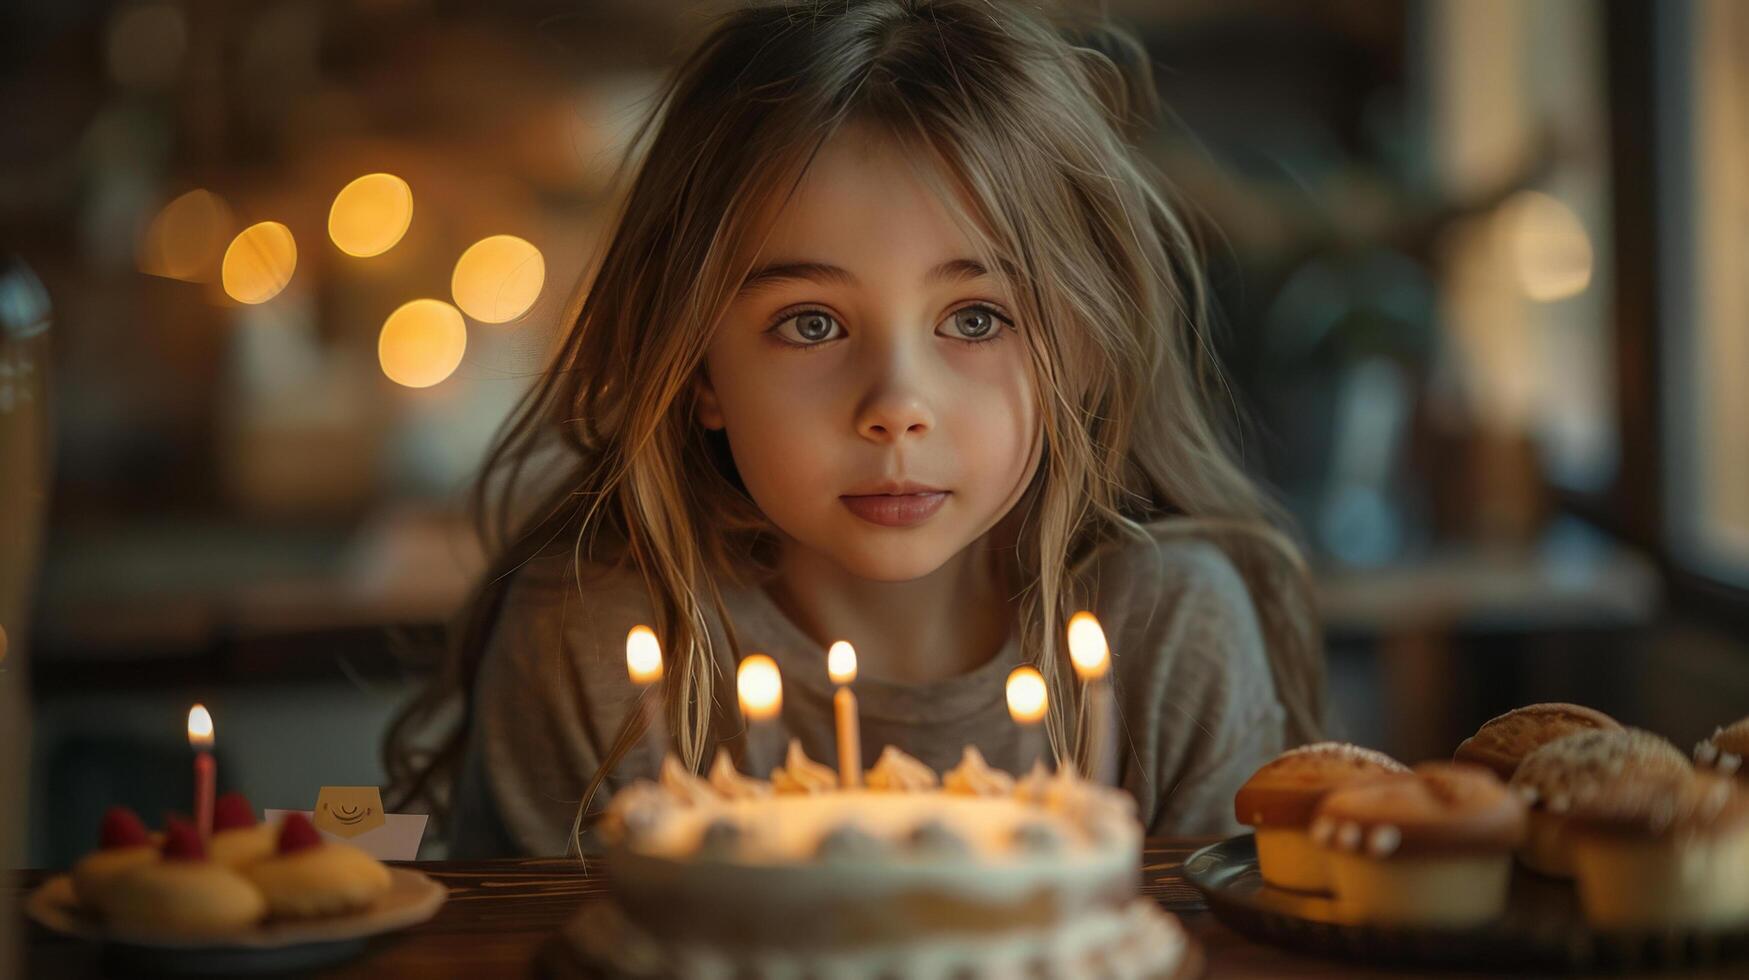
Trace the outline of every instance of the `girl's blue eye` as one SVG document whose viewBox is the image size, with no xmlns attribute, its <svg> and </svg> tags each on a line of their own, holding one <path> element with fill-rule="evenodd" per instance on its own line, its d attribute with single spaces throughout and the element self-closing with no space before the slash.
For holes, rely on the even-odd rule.
<svg viewBox="0 0 1749 980">
<path fill-rule="evenodd" d="M 770 330 L 780 341 L 794 347 L 816 347 L 843 336 L 843 327 L 832 314 L 819 310 L 803 310 L 782 315 Z M 945 323 L 952 326 L 952 333 L 942 335 L 971 347 L 997 340 L 1003 325 L 1012 326 L 1012 321 L 991 307 L 983 304 L 971 304 L 950 313 Z"/>
<path fill-rule="evenodd" d="M 774 326 L 773 331 L 787 342 L 797 346 L 813 346 L 835 338 L 834 328 L 842 329 L 832 315 L 819 311 L 803 311 L 785 317 Z M 793 331 L 784 329 L 793 325 Z"/>
</svg>

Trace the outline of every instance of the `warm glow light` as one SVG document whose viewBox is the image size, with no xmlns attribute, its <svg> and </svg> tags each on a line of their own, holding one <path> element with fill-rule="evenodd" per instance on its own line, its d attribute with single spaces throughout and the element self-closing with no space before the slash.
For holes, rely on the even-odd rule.
<svg viewBox="0 0 1749 980">
<path fill-rule="evenodd" d="M 233 215 L 223 199 L 209 191 L 197 188 L 181 195 L 168 203 L 154 216 L 140 244 L 138 263 L 142 273 L 192 282 L 209 282 L 218 269 L 232 230 Z"/>
<path fill-rule="evenodd" d="M 854 682 L 857 674 L 857 660 L 854 648 L 847 641 L 836 641 L 828 650 L 828 672 L 831 680 L 836 684 L 844 685 Z"/>
<path fill-rule="evenodd" d="M 487 323 L 503 323 L 519 317 L 534 304 L 544 284 L 545 267 L 542 252 L 531 243 L 512 235 L 497 235 L 482 240 L 467 249 L 457 261 L 452 278 L 452 292 L 457 305 L 472 318 Z"/>
<path fill-rule="evenodd" d="M 408 302 L 392 312 L 385 322 L 379 337 L 379 361 L 385 374 L 395 382 L 413 388 L 429 387 L 446 379 L 459 366 L 466 348 L 466 328 L 460 313 L 450 304 L 434 299 L 419 299 Z"/>
<path fill-rule="evenodd" d="M 383 253 L 400 241 L 409 227 L 413 210 L 413 199 L 409 185 L 401 177 L 386 173 L 373 173 L 359 177 L 348 184 L 336 195 L 329 214 L 328 229 L 331 239 L 344 252 L 355 257 L 369 257 Z"/>
<path fill-rule="evenodd" d="M 743 660 L 738 669 L 737 684 L 740 705 L 743 714 L 750 721 L 763 721 L 777 716 L 781 710 L 782 700 L 782 685 L 780 673 L 774 660 L 765 654 L 752 654 Z"/>
<path fill-rule="evenodd" d="M 222 261 L 221 280 L 226 293 L 239 302 L 251 304 L 263 303 L 278 295 L 290 281 L 296 266 L 297 252 L 295 241 L 289 229 L 280 222 L 266 221 L 250 226 L 237 235 L 226 250 Z"/>
<path fill-rule="evenodd" d="M 653 631 L 648 626 L 638 625 L 628 632 L 626 643 L 627 673 L 634 684 L 647 685 L 661 681 L 663 677 L 663 666 L 659 643 Z"/>
<path fill-rule="evenodd" d="M 1527 190 L 1514 195 L 1501 205 L 1496 218 L 1519 286 L 1529 298 L 1541 302 L 1561 300 L 1582 293 L 1589 284 L 1593 272 L 1594 256 L 1592 244 L 1581 220 L 1568 205 L 1548 194 Z"/>
<path fill-rule="evenodd" d="M 189 711 L 187 723 L 187 733 L 190 746 L 196 749 L 210 748 L 214 741 L 214 728 L 211 716 L 203 704 L 196 703 Z"/>
<path fill-rule="evenodd" d="M 1014 721 L 1021 724 L 1032 724 L 1040 721 L 1045 717 L 1048 701 L 1046 685 L 1039 671 L 1029 666 L 1022 666 L 1014 669 L 1008 677 L 1006 692 L 1010 714 Z"/>
<path fill-rule="evenodd" d="M 1109 666 L 1109 650 L 1102 628 L 1097 620 L 1090 612 L 1080 611 L 1073 616 L 1068 625 L 1068 641 L 1071 659 L 1078 676 L 1084 681 L 1093 681 L 1105 675 Z"/>
</svg>

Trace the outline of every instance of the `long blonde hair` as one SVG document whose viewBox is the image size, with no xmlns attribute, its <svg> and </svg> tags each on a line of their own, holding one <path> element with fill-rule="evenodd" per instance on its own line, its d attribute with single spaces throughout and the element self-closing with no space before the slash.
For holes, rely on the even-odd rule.
<svg viewBox="0 0 1749 980">
<path fill-rule="evenodd" d="M 441 815 L 472 711 L 473 681 L 512 574 L 536 554 L 570 548 L 581 587 L 589 569 L 635 568 L 645 583 L 668 664 L 667 714 L 681 759 L 696 771 L 707 757 L 715 678 L 708 622 L 719 619 L 736 660 L 741 654 L 721 586 L 755 580 L 775 567 L 776 531 L 744 489 L 723 436 L 695 422 L 694 383 L 714 327 L 755 259 L 765 209 L 794 190 L 815 150 L 849 120 L 872 124 L 905 147 L 940 188 L 1014 301 L 1040 400 L 1044 447 L 1038 473 L 1016 507 L 1022 651 L 1052 687 L 1051 744 L 1061 758 L 1077 721 L 1062 642 L 1067 617 L 1091 598 L 1073 569 L 1093 548 L 1120 536 L 1148 538 L 1142 523 L 1172 517 L 1171 528 L 1217 540 L 1243 575 L 1255 600 L 1293 742 L 1318 736 L 1323 672 L 1316 621 L 1302 563 L 1271 502 L 1242 471 L 1206 407 L 1215 378 L 1196 243 L 1133 141 L 1158 111 L 1147 57 L 1133 39 L 1112 27 L 1031 7 L 985 0 L 806 0 L 749 6 L 722 16 L 666 83 L 626 158 L 639 160 L 591 282 L 582 292 L 553 364 L 532 387 L 490 451 L 473 502 L 493 559 L 433 682 L 391 725 L 384 755 L 401 803 L 423 796 Z M 585 792 L 586 801 L 641 733 L 643 713 L 634 711 Z M 431 753 L 415 750 L 415 735 L 459 706 L 460 720 Z M 566 463 L 556 479 L 537 468 L 554 447 Z M 537 476 L 546 492 L 527 505 Z"/>
</svg>

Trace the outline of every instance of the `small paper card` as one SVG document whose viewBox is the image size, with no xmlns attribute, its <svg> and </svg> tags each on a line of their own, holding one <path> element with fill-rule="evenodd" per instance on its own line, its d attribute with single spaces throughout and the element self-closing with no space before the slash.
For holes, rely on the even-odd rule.
<svg viewBox="0 0 1749 980">
<path fill-rule="evenodd" d="M 426 814 L 389 814 L 384 812 L 378 787 L 322 787 L 314 811 L 301 811 L 327 840 L 350 844 L 381 860 L 415 860 L 428 818 Z M 275 821 L 292 810 L 265 809 L 266 820 Z"/>
</svg>

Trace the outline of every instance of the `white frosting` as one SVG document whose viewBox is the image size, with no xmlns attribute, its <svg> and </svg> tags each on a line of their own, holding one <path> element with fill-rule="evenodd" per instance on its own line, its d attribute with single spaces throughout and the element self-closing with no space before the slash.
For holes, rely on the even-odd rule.
<svg viewBox="0 0 1749 980">
<path fill-rule="evenodd" d="M 815 762 L 808 757 L 797 739 L 791 739 L 784 766 L 773 770 L 771 777 L 772 786 L 779 794 L 814 794 L 831 792 L 837 788 L 839 783 L 838 774 L 828 767 Z"/>
<path fill-rule="evenodd" d="M 718 795 L 707 782 L 690 772 L 677 756 L 670 754 L 664 758 L 660 773 L 660 784 L 674 799 L 687 806 L 706 806 L 716 803 Z"/>
<path fill-rule="evenodd" d="M 943 776 L 943 787 L 949 793 L 974 796 L 1003 796 L 1014 792 L 1015 780 L 1006 772 L 990 767 L 976 747 L 967 745 L 964 749 L 960 763 Z"/>
<path fill-rule="evenodd" d="M 933 789 L 939 784 L 935 772 L 922 762 L 889 744 L 883 751 L 864 779 L 871 790 L 895 792 L 919 792 Z"/>
<path fill-rule="evenodd" d="M 1027 774 L 1016 782 L 1014 791 L 1017 798 L 1030 802 L 1041 803 L 1045 802 L 1049 792 L 1053 776 L 1042 760 L 1037 760 Z"/>
<path fill-rule="evenodd" d="M 716 756 L 709 777 L 710 786 L 724 799 L 756 799 L 771 796 L 774 790 L 770 783 L 741 775 L 726 752 L 719 752 Z"/>
</svg>

